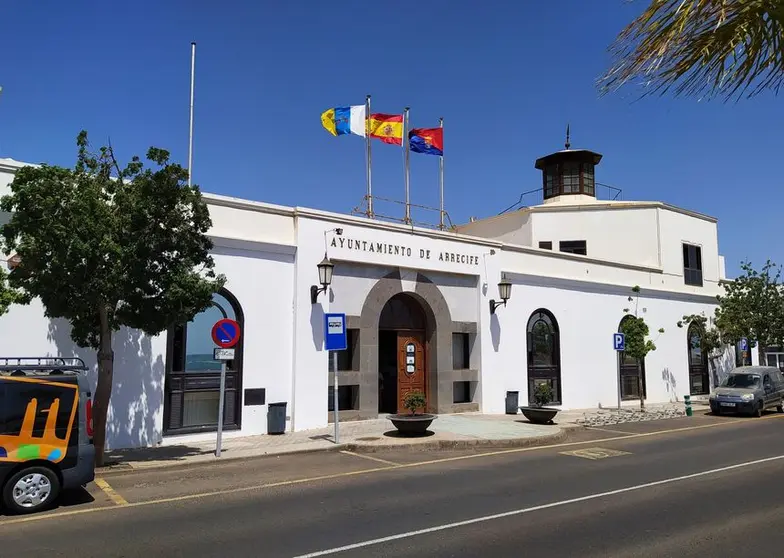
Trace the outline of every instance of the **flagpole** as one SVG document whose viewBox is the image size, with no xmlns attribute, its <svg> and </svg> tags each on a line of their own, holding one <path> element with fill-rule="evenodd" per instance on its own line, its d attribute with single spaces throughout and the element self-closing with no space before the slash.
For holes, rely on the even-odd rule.
<svg viewBox="0 0 784 558">
<path fill-rule="evenodd" d="M 443 144 L 442 146 L 442 153 L 439 159 L 439 187 L 440 197 L 439 195 L 440 203 L 440 218 L 439 227 L 442 231 L 445 228 L 444 221 L 444 163 Z M 442 130 L 442 138 L 443 136 L 443 116 L 439 120 L 439 125 Z"/>
<path fill-rule="evenodd" d="M 370 130 L 369 120 L 371 115 L 370 108 L 370 103 L 371 95 L 366 95 L 365 112 L 366 110 L 365 119 L 366 154 L 366 159 L 367 203 L 367 218 L 374 218 L 372 195 L 371 153 Z"/>
<path fill-rule="evenodd" d="M 189 130 L 188 176 L 188 186 L 192 186 L 192 168 L 193 146 L 193 126 L 194 104 L 194 89 L 195 67 L 195 58 L 196 42 L 191 42 L 191 70 L 190 93 L 190 107 Z"/>
<path fill-rule="evenodd" d="M 409 107 L 405 107 L 404 112 L 404 121 L 402 142 L 404 142 L 404 154 L 405 176 L 405 217 L 404 221 L 407 225 L 411 223 L 410 190 L 410 172 L 409 157 L 410 153 L 408 137 L 409 117 Z"/>
</svg>

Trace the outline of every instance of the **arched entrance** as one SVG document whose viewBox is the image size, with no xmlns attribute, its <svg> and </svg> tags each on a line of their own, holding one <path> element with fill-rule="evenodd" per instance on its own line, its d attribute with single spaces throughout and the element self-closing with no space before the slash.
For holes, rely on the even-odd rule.
<svg viewBox="0 0 784 558">
<path fill-rule="evenodd" d="M 229 291 L 223 289 L 212 297 L 212 304 L 186 324 L 178 325 L 168 331 L 164 408 L 164 434 L 179 434 L 217 430 L 221 362 L 213 360 L 213 343 L 211 339 L 211 329 L 215 322 L 223 318 L 235 319 L 244 330 L 244 318 L 242 309 L 237 300 Z M 226 362 L 227 366 L 223 427 L 228 430 L 240 428 L 241 419 L 241 395 L 243 343 L 242 338 L 235 350 L 236 358 Z"/>
<path fill-rule="evenodd" d="M 407 293 L 399 293 L 390 298 L 384 306 L 380 314 L 378 332 L 378 413 L 404 413 L 403 399 L 409 391 L 420 391 L 428 397 L 427 374 L 428 363 L 426 341 L 428 337 L 426 314 L 420 302 L 413 296 Z"/>
<path fill-rule="evenodd" d="M 554 316 L 547 309 L 538 309 L 531 314 L 527 326 L 527 346 L 528 356 L 527 360 L 528 388 L 528 395 L 529 403 L 535 403 L 534 394 L 537 384 L 548 383 L 552 389 L 554 399 L 551 403 L 557 405 L 562 403 L 559 328 Z"/>
<path fill-rule="evenodd" d="M 707 356 L 701 349 L 701 343 L 702 329 L 697 325 L 693 323 L 689 326 L 687 333 L 687 345 L 689 364 L 689 382 L 691 395 L 703 395 L 708 394 L 710 390 L 709 381 L 709 376 Z"/>
<path fill-rule="evenodd" d="M 620 393 L 621 400 L 637 400 L 646 396 L 645 362 L 634 358 L 630 356 L 625 352 L 618 352 L 619 366 L 619 371 Z M 618 331 L 621 332 L 624 321 L 632 318 L 628 314 L 619 323 Z"/>
</svg>

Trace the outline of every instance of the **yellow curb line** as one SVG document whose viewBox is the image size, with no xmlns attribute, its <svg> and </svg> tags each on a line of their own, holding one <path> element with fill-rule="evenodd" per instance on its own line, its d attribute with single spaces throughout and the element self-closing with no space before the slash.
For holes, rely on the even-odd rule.
<svg viewBox="0 0 784 558">
<path fill-rule="evenodd" d="M 95 484 L 118 506 L 125 506 L 129 504 L 127 501 L 110 486 L 107 481 L 102 478 L 98 477 L 94 479 Z"/>
<path fill-rule="evenodd" d="M 741 422 L 728 421 L 696 426 L 679 428 L 592 440 L 554 444 L 541 446 L 518 448 L 466 455 L 406 464 L 393 465 L 362 470 L 325 475 L 224 490 L 197 493 L 130 503 L 111 507 L 107 506 L 29 516 L 0 522 L 0 528 L 5 526 L 83 514 L 114 510 L 123 510 L 138 507 L 180 502 L 215 496 L 222 496 L 258 490 L 297 485 L 326 480 L 333 480 L 372 473 L 411 468 L 441 463 L 550 449 L 625 440 L 726 426 L 731 425 L 741 426 L 779 418 L 784 418 L 784 414 L 778 414 Z"/>
</svg>

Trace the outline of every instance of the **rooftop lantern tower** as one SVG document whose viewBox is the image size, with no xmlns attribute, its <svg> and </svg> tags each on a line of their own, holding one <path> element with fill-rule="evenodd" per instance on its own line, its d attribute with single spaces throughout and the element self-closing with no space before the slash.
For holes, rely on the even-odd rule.
<svg viewBox="0 0 784 558">
<path fill-rule="evenodd" d="M 573 203 L 588 199 L 595 200 L 595 187 L 594 168 L 602 160 L 602 155 L 591 151 L 582 149 L 572 150 L 570 140 L 570 129 L 567 124 L 565 149 L 537 159 L 535 163 L 535 168 L 541 170 L 543 174 L 543 181 L 544 203 L 567 202 Z"/>
</svg>

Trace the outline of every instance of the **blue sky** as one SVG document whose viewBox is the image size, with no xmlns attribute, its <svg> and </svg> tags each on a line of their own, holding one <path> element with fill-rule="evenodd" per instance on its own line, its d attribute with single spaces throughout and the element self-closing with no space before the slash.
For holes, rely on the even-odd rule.
<svg viewBox="0 0 784 558">
<path fill-rule="evenodd" d="M 731 276 L 745 257 L 758 266 L 767 258 L 784 263 L 778 242 L 782 182 L 774 162 L 780 159 L 780 101 L 770 94 L 737 103 L 654 97 L 639 101 L 634 89 L 599 98 L 594 82 L 610 62 L 606 47 L 647 2 L 559 0 L 536 2 L 443 0 L 380 2 L 218 2 L 174 0 L 118 3 L 15 0 L 5 4 L 0 67 L 0 157 L 72 166 L 77 132 L 84 127 L 96 144 L 110 138 L 122 158 L 144 153 L 151 144 L 171 150 L 174 159 L 187 164 L 190 41 L 197 41 L 194 159 L 194 181 L 207 191 L 283 204 L 347 212 L 361 204 L 365 189 L 364 142 L 357 136 L 332 137 L 320 126 L 320 112 L 334 105 L 363 104 L 366 93 L 372 95 L 372 111 L 398 113 L 410 105 L 412 126 L 429 128 L 445 117 L 445 204 L 453 223 L 493 215 L 517 201 L 521 193 L 542 186 L 534 159 L 563 147 L 565 124 L 571 123 L 573 147 L 594 149 L 606 157 L 597 169 L 597 180 L 623 189 L 623 199 L 661 200 L 720 218 L 720 244 Z M 402 150 L 376 141 L 373 145 L 374 194 L 388 198 L 403 199 Z M 412 202 L 430 206 L 438 205 L 437 157 L 411 154 Z M 400 207 L 379 204 L 377 210 L 401 216 Z M 540 198 L 528 196 L 526 203 L 537 204 Z"/>
</svg>

